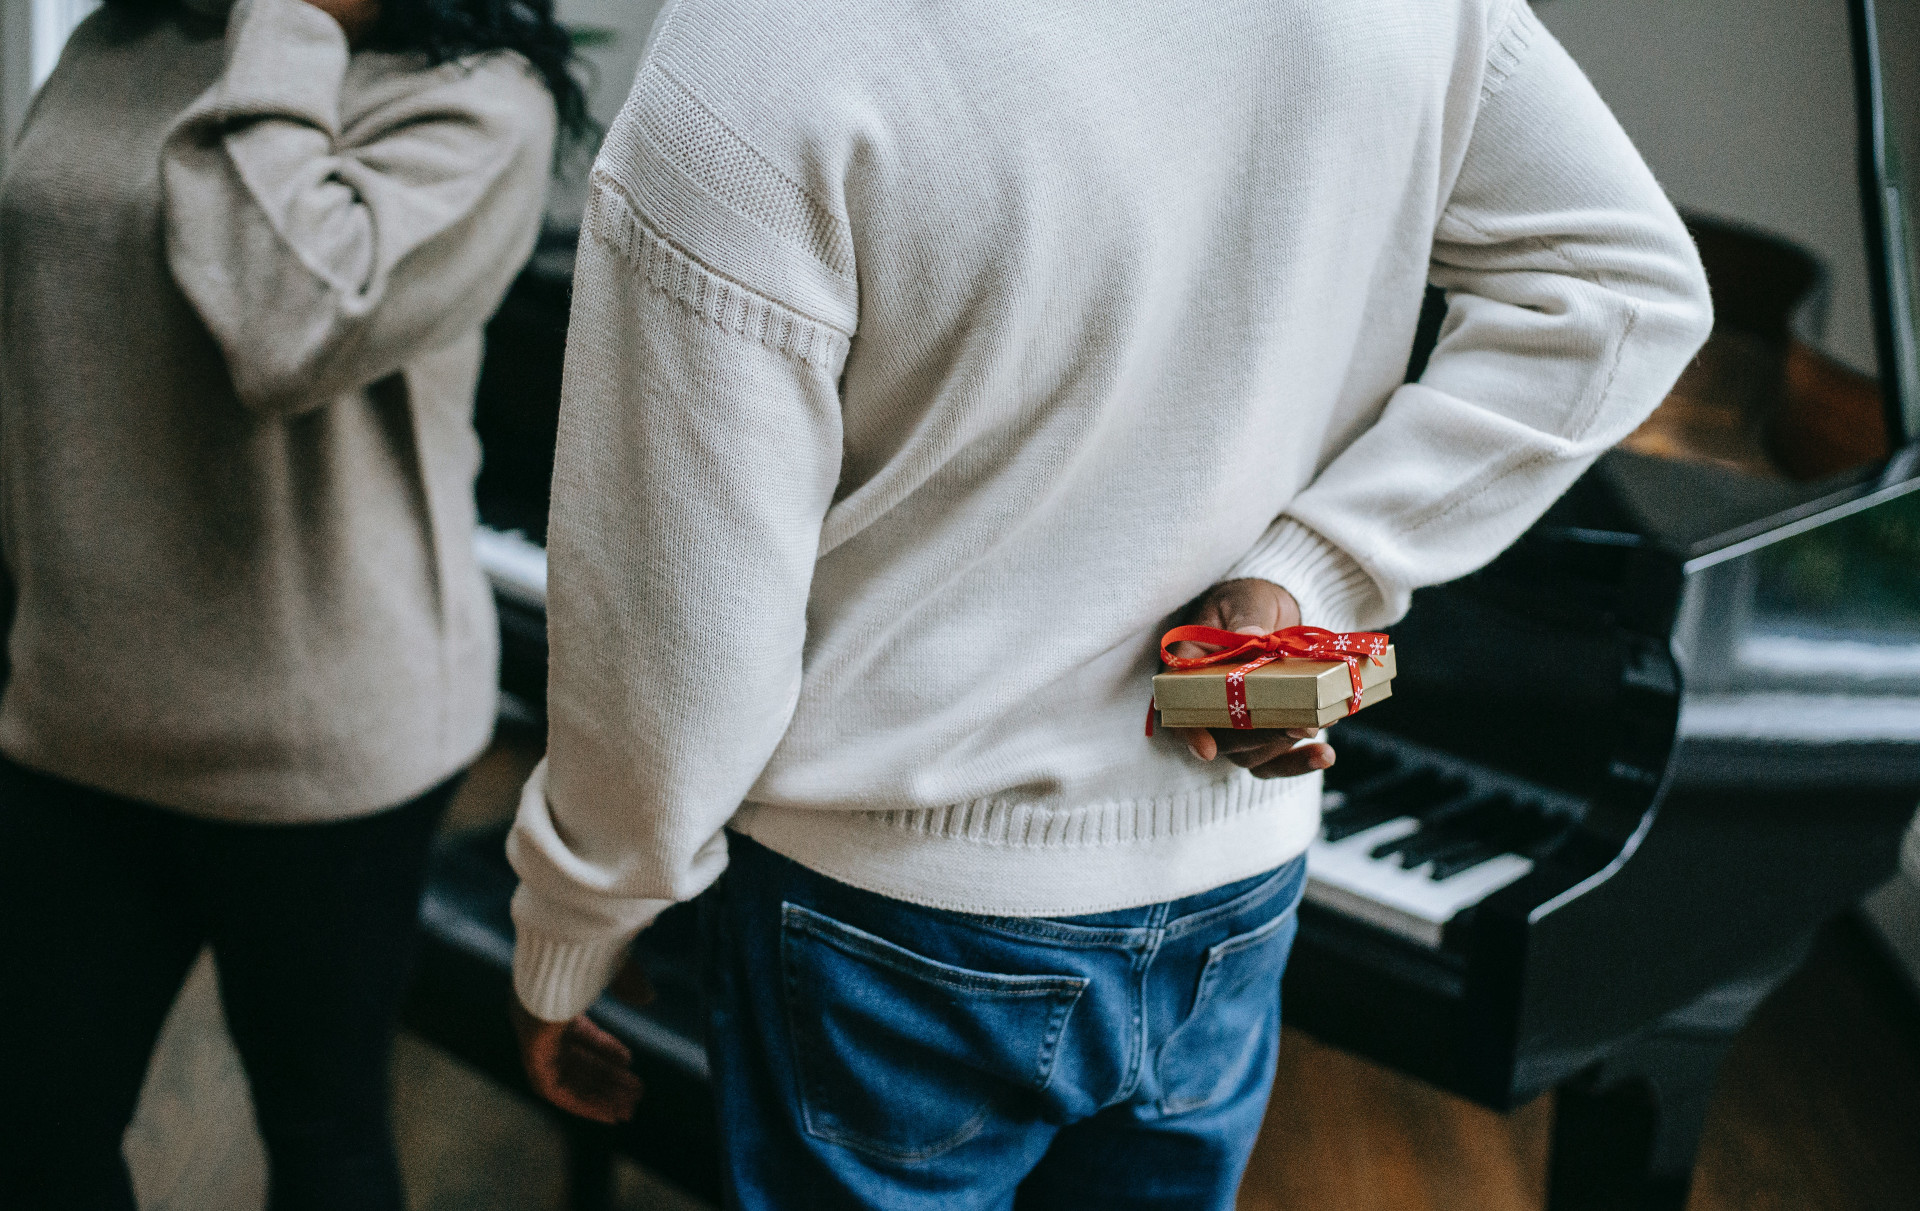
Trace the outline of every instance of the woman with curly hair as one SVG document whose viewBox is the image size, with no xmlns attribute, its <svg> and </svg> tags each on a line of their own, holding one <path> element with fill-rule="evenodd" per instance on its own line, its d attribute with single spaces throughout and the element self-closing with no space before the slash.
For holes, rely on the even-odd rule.
<svg viewBox="0 0 1920 1211">
<path fill-rule="evenodd" d="M 116 0 L 83 24 L 35 101 L 0 191 L 0 620 L 8 619 L 0 733 L 0 1206 L 133 1208 L 121 1145 L 159 1028 L 198 951 L 209 944 L 269 1158 L 273 1208 L 399 1209 L 403 1203 L 387 1118 L 387 1061 L 410 958 L 427 843 L 453 787 L 492 731 L 497 640 L 490 595 L 469 551 L 478 450 L 470 419 L 484 323 L 533 248 L 559 129 L 584 123 L 584 101 L 550 0 L 239 0 Z"/>
</svg>

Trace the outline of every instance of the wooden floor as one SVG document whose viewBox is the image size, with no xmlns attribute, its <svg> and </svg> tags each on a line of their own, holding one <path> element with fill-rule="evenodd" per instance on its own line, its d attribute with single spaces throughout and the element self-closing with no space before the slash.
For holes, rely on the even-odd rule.
<svg viewBox="0 0 1920 1211">
<path fill-rule="evenodd" d="M 1911 1211 L 1920 1208 L 1920 1011 L 1859 927 L 1845 922 L 1825 932 L 1804 967 L 1761 1008 L 1724 1068 L 1703 1144 L 1690 1211 Z M 1551 1106 L 1546 1098 L 1509 1117 L 1481 1109 L 1291 1032 L 1285 1036 L 1275 1095 L 1239 1201 L 1244 1211 L 1335 1208 L 1348 1211 L 1515 1211 L 1541 1207 Z M 127 1148 L 144 1211 L 256 1211 L 262 1204 L 263 1163 L 238 1062 L 225 1038 L 209 964 L 202 962 L 169 1020 Z M 559 1211 L 563 1198 L 561 1141 L 547 1119 L 418 1040 L 402 1038 L 395 1064 L 395 1120 L 414 1211 Z M 532 753 L 500 747 L 486 757 L 453 811 L 456 824 L 475 824 L 508 811 Z M 621 1173 L 619 1205 L 628 1211 L 692 1211 L 697 1205 L 629 1167 Z"/>
<path fill-rule="evenodd" d="M 1861 926 L 1848 920 L 1825 930 L 1803 967 L 1764 1004 L 1736 1044 L 1722 1071 L 1698 1159 L 1689 1211 L 1915 1211 L 1920 1208 L 1920 1012 Z M 1528 1211 L 1542 1206 L 1552 1109 L 1549 1096 L 1509 1116 L 1495 1114 L 1318 1043 L 1296 1030 L 1285 1037 L 1277 1088 L 1239 1201 L 1243 1211 L 1328 1207 L 1352 1211 Z"/>
</svg>

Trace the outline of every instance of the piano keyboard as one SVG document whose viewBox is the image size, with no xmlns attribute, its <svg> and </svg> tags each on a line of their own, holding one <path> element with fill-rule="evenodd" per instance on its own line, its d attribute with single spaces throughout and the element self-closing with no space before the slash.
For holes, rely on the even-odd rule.
<svg viewBox="0 0 1920 1211">
<path fill-rule="evenodd" d="M 477 564 L 497 595 L 533 610 L 545 611 L 547 584 L 547 558 L 545 549 L 532 541 L 519 531 L 500 531 L 481 524 L 475 528 L 473 550 Z"/>
<path fill-rule="evenodd" d="M 1460 913 L 1531 872 L 1535 863 L 1559 845 L 1577 819 L 1578 803 L 1540 788 L 1451 760 L 1416 746 L 1351 727 L 1336 733 L 1340 760 L 1323 800 L 1322 830 L 1310 849 L 1306 900 L 1433 948 L 1441 946 L 1445 926 Z"/>
</svg>

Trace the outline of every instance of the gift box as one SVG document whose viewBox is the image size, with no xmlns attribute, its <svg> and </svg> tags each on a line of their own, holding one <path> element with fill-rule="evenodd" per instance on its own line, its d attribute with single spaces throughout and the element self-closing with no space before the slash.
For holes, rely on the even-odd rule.
<svg viewBox="0 0 1920 1211">
<path fill-rule="evenodd" d="M 1163 657 L 1170 667 L 1153 679 L 1154 701 L 1161 726 L 1175 728 L 1319 728 L 1391 696 L 1396 654 L 1384 635 L 1370 633 L 1340 634 L 1300 626 L 1260 637 L 1217 632 L 1203 636 L 1193 633 L 1207 628 L 1176 628 L 1163 639 Z M 1184 640 L 1224 645 L 1220 651 L 1197 658 L 1174 658 L 1165 649 Z"/>
</svg>

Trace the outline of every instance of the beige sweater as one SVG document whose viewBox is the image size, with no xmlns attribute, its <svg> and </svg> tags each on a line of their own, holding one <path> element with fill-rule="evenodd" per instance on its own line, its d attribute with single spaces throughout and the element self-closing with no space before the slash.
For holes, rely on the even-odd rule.
<svg viewBox="0 0 1920 1211">
<path fill-rule="evenodd" d="M 225 26 L 183 13 L 155 19 L 104 10 L 81 26 L 32 109 L 0 195 L 0 527 L 15 613 L 7 643 L 12 672 L 0 702 L 0 751 L 60 777 L 197 814 L 252 821 L 320 820 L 367 812 L 405 800 L 459 769 L 485 744 L 493 720 L 496 635 L 489 594 L 471 558 L 472 482 L 480 453 L 469 421 L 483 324 L 529 252 L 539 224 L 556 125 L 549 95 L 518 57 L 500 54 L 428 69 L 411 57 L 352 53 L 334 20 L 299 0 L 243 0 Z"/>
<path fill-rule="evenodd" d="M 534 1012 L 560 1019 L 589 1003 L 635 930 L 721 873 L 730 826 L 829 876 L 907 901 L 983 913 L 1061 915 L 1171 899 L 1271 868 L 1304 850 L 1316 830 L 1319 778 L 1266 781 L 1141 733 L 1160 632 L 1184 603 L 1225 577 L 1260 576 L 1293 590 L 1310 624 L 1387 624 L 1417 586 L 1460 576 L 1491 558 L 1657 403 L 1708 331 L 1706 285 L 1683 225 L 1587 80 L 1519 0 L 1222 0 L 1187 5 L 967 0 L 677 0 L 663 15 L 632 95 L 600 153 L 577 272 L 550 530 L 550 762 L 527 788 L 514 838 L 519 993 Z M 1426 283 L 1449 290 L 1449 322 L 1421 383 L 1402 383 Z"/>
</svg>

